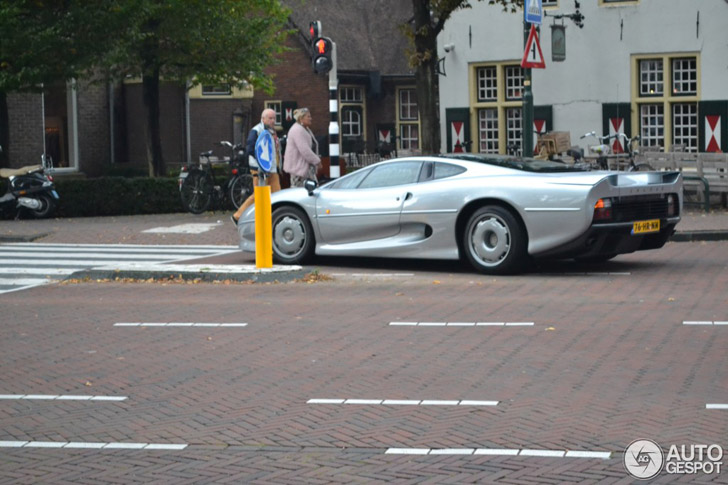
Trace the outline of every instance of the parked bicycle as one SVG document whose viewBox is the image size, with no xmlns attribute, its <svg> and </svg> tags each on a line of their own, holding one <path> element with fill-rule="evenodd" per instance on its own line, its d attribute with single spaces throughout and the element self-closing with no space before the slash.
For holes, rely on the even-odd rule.
<svg viewBox="0 0 728 485">
<path fill-rule="evenodd" d="M 581 136 L 580 138 L 584 139 L 588 137 L 594 137 L 599 143 L 588 147 L 590 154 L 595 157 L 592 163 L 592 168 L 600 170 L 610 170 L 610 160 L 614 160 L 614 169 L 633 172 L 634 171 L 651 171 L 655 169 L 652 166 L 645 162 L 635 163 L 635 157 L 639 152 L 636 148 L 641 136 L 629 137 L 623 133 L 617 133 L 612 135 L 600 136 L 596 135 L 596 132 L 592 131 Z M 619 140 L 623 143 L 624 153 L 612 153 L 610 141 L 615 139 Z M 583 162 L 583 151 L 574 151 L 569 154 L 574 157 L 575 163 Z"/>
<path fill-rule="evenodd" d="M 253 181 L 242 144 L 234 145 L 227 141 L 222 141 L 219 145 L 227 147 L 231 150 L 231 156 L 223 162 L 230 165 L 230 174 L 224 184 L 218 184 L 214 173 L 211 159 L 213 150 L 201 153 L 199 163 L 182 168 L 179 177 L 179 186 L 181 199 L 184 209 L 195 214 L 199 214 L 208 210 L 211 206 L 224 205 L 229 201 L 236 210 L 253 192 Z"/>
</svg>

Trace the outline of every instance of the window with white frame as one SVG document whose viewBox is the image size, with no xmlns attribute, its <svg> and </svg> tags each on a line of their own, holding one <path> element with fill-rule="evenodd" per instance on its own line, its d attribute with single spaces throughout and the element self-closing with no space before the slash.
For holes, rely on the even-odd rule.
<svg viewBox="0 0 728 485">
<path fill-rule="evenodd" d="M 699 56 L 673 55 L 660 55 L 633 56 L 633 68 L 638 71 L 633 77 L 638 84 L 633 92 L 637 93 L 633 103 L 636 119 L 638 123 L 642 146 L 658 146 L 667 150 L 674 144 L 684 145 L 688 151 L 698 151 L 698 120 L 697 107 L 699 99 L 698 73 L 699 69 Z"/>
<path fill-rule="evenodd" d="M 230 84 L 224 84 L 204 85 L 203 83 L 201 91 L 203 96 L 224 96 L 232 94 L 232 90 Z"/>
<path fill-rule="evenodd" d="M 402 150 L 419 150 L 420 146 L 419 138 L 419 114 L 416 91 L 414 88 L 399 88 L 397 91 L 397 119 L 399 138 L 399 145 Z"/>
<path fill-rule="evenodd" d="M 401 124 L 400 127 L 400 148 L 403 150 L 419 150 L 419 137 L 418 126 L 414 124 Z"/>
<path fill-rule="evenodd" d="M 518 147 L 517 152 L 520 156 L 521 152 L 522 132 L 523 128 L 522 124 L 522 108 L 509 108 L 506 110 L 507 128 L 507 140 L 506 138 L 507 145 Z"/>
<path fill-rule="evenodd" d="M 484 153 L 490 153 L 495 154 L 499 153 L 499 140 L 498 117 L 498 110 L 494 108 L 478 109 L 479 143 L 479 152 Z"/>
<path fill-rule="evenodd" d="M 542 6 L 545 7 L 558 7 L 558 0 L 542 0 Z"/>
<path fill-rule="evenodd" d="M 342 136 L 349 137 L 357 137 L 362 135 L 362 121 L 360 112 L 354 108 L 348 107 L 342 108 L 341 131 Z"/>
<path fill-rule="evenodd" d="M 673 144 L 678 145 L 684 145 L 685 151 L 698 152 L 698 120 L 697 105 L 694 103 L 681 104 L 677 103 L 672 105 L 672 122 Z"/>
<path fill-rule="evenodd" d="M 474 117 L 473 121 L 478 139 L 477 149 L 481 153 L 505 153 L 509 145 L 518 147 L 517 151 L 520 152 L 523 127 L 522 117 L 523 69 L 516 63 L 512 61 L 507 63 L 499 63 L 473 66 L 471 72 L 471 95 L 474 111 Z"/>
<path fill-rule="evenodd" d="M 362 88 L 355 86 L 344 86 L 340 88 L 340 103 L 362 103 L 363 99 Z"/>
<path fill-rule="evenodd" d="M 265 101 L 265 109 L 271 109 L 275 111 L 275 126 L 281 126 L 282 122 L 282 101 Z"/>
<path fill-rule="evenodd" d="M 477 96 L 478 101 L 497 101 L 497 67 L 491 66 L 478 68 L 476 71 L 478 95 Z"/>
</svg>

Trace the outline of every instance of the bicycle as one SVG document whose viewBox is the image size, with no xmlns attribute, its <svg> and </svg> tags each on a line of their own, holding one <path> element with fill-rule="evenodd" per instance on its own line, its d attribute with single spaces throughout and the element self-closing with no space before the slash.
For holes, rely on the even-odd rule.
<svg viewBox="0 0 728 485">
<path fill-rule="evenodd" d="M 200 163 L 183 167 L 179 177 L 179 186 L 182 205 L 188 211 L 194 214 L 204 213 L 214 202 L 223 205 L 229 200 L 236 210 L 253 192 L 253 181 L 242 144 L 234 145 L 227 141 L 222 141 L 219 145 L 229 147 L 232 155 L 224 161 L 230 165 L 230 174 L 224 185 L 218 185 L 213 169 L 211 158 L 214 150 L 200 153 Z"/>
<path fill-rule="evenodd" d="M 631 138 L 623 133 L 618 133 L 611 135 L 601 136 L 597 136 L 596 132 L 592 131 L 581 136 L 581 140 L 588 137 L 593 137 L 602 143 L 588 147 L 590 154 L 597 156 L 591 167 L 601 170 L 610 170 L 609 159 L 616 160 L 616 169 L 632 172 L 637 171 L 654 171 L 653 167 L 647 163 L 635 163 L 634 158 L 638 152 L 635 147 L 640 139 L 639 135 Z M 624 153 L 612 154 L 612 150 L 609 141 L 616 139 L 623 140 L 625 149 Z M 576 151 L 575 164 L 583 156 L 583 152 L 580 154 Z"/>
</svg>

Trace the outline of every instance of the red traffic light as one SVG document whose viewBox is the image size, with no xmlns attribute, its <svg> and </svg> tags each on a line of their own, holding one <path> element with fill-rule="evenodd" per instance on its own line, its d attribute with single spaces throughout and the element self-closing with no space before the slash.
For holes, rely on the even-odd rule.
<svg viewBox="0 0 728 485">
<path fill-rule="evenodd" d="M 326 37 L 321 37 L 314 40 L 312 47 L 313 47 L 312 58 L 312 64 L 314 71 L 319 74 L 324 74 L 329 72 L 333 67 L 333 60 L 332 56 L 333 46 L 332 40 Z"/>
<path fill-rule="evenodd" d="M 319 21 L 312 21 L 309 26 L 310 40 L 312 42 L 321 36 L 321 22 Z"/>
<path fill-rule="evenodd" d="M 317 54 L 322 55 L 329 53 L 331 49 L 331 44 L 326 38 L 320 38 L 315 41 L 314 47 L 315 45 L 315 50 Z"/>
</svg>

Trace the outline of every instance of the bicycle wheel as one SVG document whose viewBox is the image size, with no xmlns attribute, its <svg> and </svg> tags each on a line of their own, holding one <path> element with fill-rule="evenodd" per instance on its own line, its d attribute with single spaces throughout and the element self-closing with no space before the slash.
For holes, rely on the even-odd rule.
<svg viewBox="0 0 728 485">
<path fill-rule="evenodd" d="M 237 175 L 230 185 L 230 190 L 229 197 L 235 209 L 239 208 L 243 203 L 253 192 L 253 178 L 251 174 L 247 173 Z"/>
<path fill-rule="evenodd" d="M 213 194 L 213 181 L 211 175 L 202 171 L 198 170 L 189 173 L 182 185 L 180 190 L 180 194 L 183 207 L 188 211 L 194 214 L 199 214 L 207 210 L 212 202 Z"/>
</svg>

